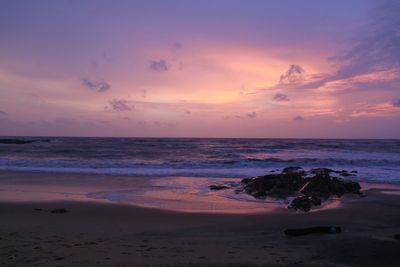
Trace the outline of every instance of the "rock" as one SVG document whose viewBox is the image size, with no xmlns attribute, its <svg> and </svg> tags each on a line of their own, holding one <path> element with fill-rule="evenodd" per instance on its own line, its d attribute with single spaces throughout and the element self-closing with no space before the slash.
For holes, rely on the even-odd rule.
<svg viewBox="0 0 400 267">
<path fill-rule="evenodd" d="M 356 182 L 347 181 L 343 181 L 335 177 L 326 176 L 325 174 L 319 174 L 311 178 L 309 182 L 301 192 L 306 195 L 310 195 L 315 196 L 322 198 L 327 199 L 331 196 L 335 195 L 339 197 L 346 193 L 351 193 L 360 194 L 360 189 L 361 189 L 360 185 Z"/>
<path fill-rule="evenodd" d="M 340 175 L 345 177 L 350 176 L 355 176 L 355 174 L 351 172 L 350 174 L 347 170 L 342 170 L 340 173 Z"/>
<path fill-rule="evenodd" d="M 227 189 L 230 187 L 223 185 L 211 185 L 209 186 L 210 190 L 220 190 Z"/>
<path fill-rule="evenodd" d="M 0 139 L 0 144 L 29 144 L 35 142 L 32 140 L 28 140 L 12 139 Z"/>
<path fill-rule="evenodd" d="M 304 173 L 305 171 L 300 167 L 287 167 L 283 169 L 282 172 L 283 173 L 289 174 L 298 173 Z"/>
<path fill-rule="evenodd" d="M 30 140 L 14 139 L 4 138 L 6 139 L 0 139 L 0 144 L 30 144 L 36 142 L 49 142 L 52 141 L 48 139 L 44 140 Z"/>
<path fill-rule="evenodd" d="M 63 208 L 58 208 L 60 209 L 55 209 L 50 212 L 54 214 L 59 214 L 66 213 L 69 211 Z"/>
<path fill-rule="evenodd" d="M 270 174 L 262 176 L 256 177 L 250 180 L 246 180 L 244 184 L 244 191 L 249 194 L 257 198 L 264 198 L 268 196 L 280 198 L 286 198 L 292 195 L 298 191 L 303 187 L 306 182 L 306 180 L 302 178 L 302 173 L 282 173 L 280 174 Z"/>
<path fill-rule="evenodd" d="M 241 180 L 241 183 L 246 184 L 252 180 L 252 178 L 245 178 Z"/>
<path fill-rule="evenodd" d="M 300 236 L 312 234 L 336 234 L 342 232 L 341 227 L 335 226 L 318 226 L 316 227 L 303 228 L 293 229 L 287 229 L 284 231 L 285 235 L 292 236 Z"/>
<path fill-rule="evenodd" d="M 318 168 L 310 170 L 311 173 L 316 175 L 323 176 L 328 176 L 331 174 L 329 173 L 336 172 L 334 170 L 327 168 Z"/>
<path fill-rule="evenodd" d="M 321 199 L 318 198 L 314 196 L 299 196 L 292 200 L 292 201 L 288 207 L 290 209 L 301 210 L 307 212 L 314 206 L 320 206 L 322 202 Z"/>
<path fill-rule="evenodd" d="M 301 167 L 288 167 L 283 169 L 281 173 L 270 173 L 266 175 L 252 178 L 246 178 L 241 181 L 242 188 L 232 185 L 236 193 L 244 192 L 258 199 L 264 199 L 270 197 L 284 199 L 288 197 L 297 196 L 288 207 L 298 210 L 308 211 L 315 206 L 319 206 L 323 201 L 328 199 L 333 196 L 340 197 L 345 194 L 356 194 L 363 195 L 360 191 L 361 187 L 359 183 L 351 181 L 345 181 L 340 178 L 331 176 L 332 172 L 350 176 L 351 174 L 345 170 L 338 171 L 326 168 L 321 168 L 313 169 L 308 172 L 304 171 Z M 309 177 L 310 174 L 315 176 Z"/>
<path fill-rule="evenodd" d="M 345 193 L 353 194 L 357 194 L 361 195 L 361 191 L 360 193 L 361 188 L 360 184 L 358 182 L 350 181 L 346 181 L 345 183 L 344 181 Z"/>
</svg>

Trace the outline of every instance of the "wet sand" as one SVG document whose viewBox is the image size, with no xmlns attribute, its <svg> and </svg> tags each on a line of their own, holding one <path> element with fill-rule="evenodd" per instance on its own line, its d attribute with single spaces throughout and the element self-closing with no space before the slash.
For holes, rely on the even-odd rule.
<svg viewBox="0 0 400 267">
<path fill-rule="evenodd" d="M 0 266 L 400 266 L 400 240 L 394 239 L 394 234 L 400 234 L 400 187 L 384 185 L 371 186 L 365 191 L 366 197 L 346 197 L 342 199 L 338 208 L 325 209 L 309 213 L 298 213 L 282 208 L 267 212 L 248 214 L 231 214 L 179 212 L 133 206 L 118 202 L 85 198 L 83 193 L 91 186 L 90 177 L 81 180 L 81 187 L 70 185 L 69 190 L 65 190 L 62 179 L 54 182 L 54 175 L 46 174 L 0 173 Z M 343 231 L 339 234 L 313 235 L 298 237 L 286 237 L 283 232 L 287 228 L 316 226 L 327 225 L 341 226 Z M 46 193 L 34 201 L 32 193 L 21 191 L 13 195 L 11 189 L 26 189 L 25 185 L 39 186 L 34 181 L 34 175 L 43 175 L 41 189 Z M 53 190 L 58 188 L 70 192 L 64 195 L 65 199 L 54 200 Z M 60 208 L 67 209 L 66 213 L 55 214 L 50 211 Z M 101 184 L 98 189 L 111 188 L 113 184 Z M 144 182 L 140 179 L 129 182 L 141 186 Z M 122 185 L 126 181 L 121 179 Z"/>
</svg>

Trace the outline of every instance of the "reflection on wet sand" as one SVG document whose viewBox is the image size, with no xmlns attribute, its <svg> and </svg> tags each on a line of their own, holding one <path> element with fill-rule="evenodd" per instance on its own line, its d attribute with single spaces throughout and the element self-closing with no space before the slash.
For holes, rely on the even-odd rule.
<svg viewBox="0 0 400 267">
<path fill-rule="evenodd" d="M 278 212 L 287 212 L 287 206 L 291 199 L 281 200 L 269 198 L 264 200 L 256 199 L 245 193 L 237 193 L 235 189 L 241 179 L 233 178 L 200 178 L 184 177 L 142 178 L 122 176 L 105 176 L 58 174 L 25 174 L 1 180 L 1 189 L 0 200 L 10 202 L 49 201 L 70 201 L 95 202 L 117 204 L 123 204 L 182 212 L 218 213 L 225 214 L 248 214 Z M 341 202 L 337 199 L 332 199 L 314 211 L 316 212 L 339 207 Z M 219 184 L 228 185 L 229 189 L 213 191 L 209 189 L 209 184 Z M 37 179 L 40 183 L 35 182 Z"/>
</svg>

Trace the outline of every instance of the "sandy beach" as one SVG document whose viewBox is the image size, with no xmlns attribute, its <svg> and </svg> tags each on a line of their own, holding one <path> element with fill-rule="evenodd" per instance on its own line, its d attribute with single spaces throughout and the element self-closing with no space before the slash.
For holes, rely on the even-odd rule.
<svg viewBox="0 0 400 267">
<path fill-rule="evenodd" d="M 296 212 L 283 207 L 250 214 L 225 214 L 201 212 L 180 212 L 150 208 L 139 207 L 111 201 L 85 198 L 83 193 L 93 186 L 90 180 L 93 176 L 78 177 L 82 185 L 72 183 L 66 188 L 67 178 L 75 175 L 1 172 L 0 193 L 0 266 L 7 266 L 398 266 L 399 258 L 400 241 L 393 236 L 400 233 L 400 187 L 389 185 L 363 185 L 366 197 L 346 197 L 340 200 L 338 207 L 320 210 L 308 213 Z M 288 237 L 284 235 L 284 229 L 320 226 L 342 226 L 342 234 L 311 235 L 298 237 Z M 131 179 L 130 186 L 144 186 L 143 179 Z M 114 176 L 114 186 L 124 185 L 125 179 L 121 178 L 120 184 L 115 183 L 119 178 Z M 111 186 L 106 183 L 99 184 L 96 190 Z M 66 213 L 50 213 L 56 209 L 66 209 Z M 38 185 L 34 179 L 40 176 L 43 182 Z M 41 193 L 31 189 L 35 186 L 40 186 Z M 61 195 L 57 187 L 69 192 Z"/>
</svg>

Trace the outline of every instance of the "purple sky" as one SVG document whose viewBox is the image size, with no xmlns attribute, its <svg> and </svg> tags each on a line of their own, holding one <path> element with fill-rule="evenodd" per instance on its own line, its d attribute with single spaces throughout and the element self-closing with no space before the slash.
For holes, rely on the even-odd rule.
<svg viewBox="0 0 400 267">
<path fill-rule="evenodd" d="M 325 1 L 258 1 L 252 0 L 172 1 L 153 0 L 139 1 L 0 1 L 0 135 L 121 136 L 270 137 L 371 138 L 400 138 L 400 15 L 400 1 L 357 0 Z"/>
</svg>

